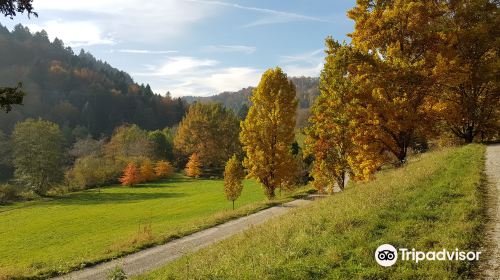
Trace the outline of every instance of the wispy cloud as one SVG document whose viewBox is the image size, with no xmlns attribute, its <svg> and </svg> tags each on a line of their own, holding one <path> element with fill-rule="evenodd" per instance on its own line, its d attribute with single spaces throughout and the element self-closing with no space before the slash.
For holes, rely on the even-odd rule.
<svg viewBox="0 0 500 280">
<path fill-rule="evenodd" d="M 205 46 L 200 49 L 204 52 L 223 53 L 237 52 L 236 53 L 252 54 L 256 51 L 256 47 L 247 46 L 241 45 L 211 45 L 209 46 Z"/>
<path fill-rule="evenodd" d="M 238 9 L 256 12 L 267 15 L 267 17 L 262 18 L 250 23 L 243 26 L 244 27 L 251 27 L 261 25 L 271 24 L 276 23 L 281 23 L 295 21 L 305 21 L 328 22 L 326 20 L 316 17 L 290 12 L 275 10 L 271 9 L 248 6 L 232 3 L 220 1 L 202 0 L 187 0 L 185 1 L 212 5 L 221 6 Z"/>
<path fill-rule="evenodd" d="M 280 60 L 283 65 L 283 69 L 286 71 L 289 76 L 319 76 L 320 72 L 323 67 L 324 60 L 323 49 L 319 49 L 300 54 L 294 55 L 282 56 Z"/>
<path fill-rule="evenodd" d="M 136 49 L 118 49 L 120 50 L 116 50 L 121 53 L 140 54 L 165 54 L 178 53 L 178 51 L 174 50 L 154 50 Z"/>
</svg>

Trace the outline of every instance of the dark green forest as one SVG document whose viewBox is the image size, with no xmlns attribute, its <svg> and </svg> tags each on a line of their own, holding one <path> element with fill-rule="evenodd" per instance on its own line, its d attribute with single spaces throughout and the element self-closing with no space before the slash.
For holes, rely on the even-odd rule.
<svg viewBox="0 0 500 280">
<path fill-rule="evenodd" d="M 60 125 L 66 137 L 71 138 L 90 135 L 97 139 L 104 135 L 109 136 L 115 128 L 125 123 L 132 123 L 149 130 L 161 129 L 177 124 L 182 118 L 186 109 L 185 103 L 181 100 L 153 93 L 149 85 L 139 85 L 126 73 L 110 66 L 108 63 L 98 60 L 89 53 L 83 50 L 77 55 L 58 38 L 51 43 L 45 31 L 31 33 L 27 27 L 17 25 L 12 32 L 0 25 L 0 86 L 16 86 L 19 81 L 23 84 L 23 91 L 27 92 L 22 106 L 13 106 L 12 112 L 0 114 L 0 127 L 6 134 L 10 133 L 17 122 L 29 118 L 40 118 L 54 122 Z"/>
</svg>

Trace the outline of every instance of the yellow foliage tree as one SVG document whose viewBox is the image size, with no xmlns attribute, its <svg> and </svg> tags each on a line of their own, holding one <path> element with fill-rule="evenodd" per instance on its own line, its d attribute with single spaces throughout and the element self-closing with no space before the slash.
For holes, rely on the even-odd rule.
<svg viewBox="0 0 500 280">
<path fill-rule="evenodd" d="M 201 164 L 200 159 L 197 153 L 193 153 L 190 157 L 188 162 L 186 165 L 185 171 L 187 176 L 197 178 L 202 174 L 201 168 Z"/>
<path fill-rule="evenodd" d="M 359 52 L 354 66 L 350 68 L 349 76 L 356 84 L 356 98 L 363 109 L 357 117 L 359 121 L 364 127 L 358 138 L 363 139 L 362 144 L 372 146 L 377 145 L 400 163 L 405 162 L 408 151 L 417 138 L 424 138 L 433 134 L 436 112 L 436 101 L 430 94 L 433 86 L 432 71 L 435 61 L 437 47 L 439 43 L 439 35 L 435 30 L 435 24 L 443 15 L 444 1 L 432 1 L 366 0 L 357 2 L 356 6 L 347 14 L 355 21 L 355 31 L 351 33 L 352 43 Z"/>
<path fill-rule="evenodd" d="M 291 180 L 295 174 L 295 162 L 291 152 L 291 146 L 294 139 L 295 117 L 297 107 L 296 92 L 295 87 L 279 67 L 268 70 L 264 73 L 258 86 L 253 92 L 251 99 L 252 105 L 245 120 L 241 124 L 240 139 L 246 154 L 243 164 L 248 171 L 248 176 L 256 179 L 263 185 L 266 195 L 270 199 L 275 198 L 275 189 L 281 187 L 282 183 Z"/>
<path fill-rule="evenodd" d="M 140 168 L 140 178 L 142 182 L 147 182 L 152 181 L 156 179 L 156 175 L 154 169 L 152 161 L 148 159 L 144 160 Z"/>
<path fill-rule="evenodd" d="M 170 162 L 166 161 L 158 161 L 156 164 L 155 169 L 155 173 L 158 178 L 166 178 L 172 175 L 174 171 L 174 169 Z"/>
<path fill-rule="evenodd" d="M 447 14 L 442 23 L 442 41 L 434 73 L 437 82 L 436 95 L 439 99 L 443 108 L 442 115 L 448 127 L 454 135 L 462 139 L 467 143 L 471 143 L 478 136 L 485 140 L 500 136 L 500 105 L 499 74 L 500 64 L 498 39 L 500 35 L 499 28 L 498 5 L 489 0 L 459 0 L 450 2 L 447 6 Z"/>
<path fill-rule="evenodd" d="M 240 162 L 234 154 L 233 157 L 229 159 L 225 166 L 224 177 L 224 189 L 226 197 L 228 200 L 232 201 L 232 207 L 234 211 L 234 202 L 241 194 L 243 186 L 242 181 L 244 177 L 244 171 L 242 166 Z"/>
<path fill-rule="evenodd" d="M 314 161 L 311 174 L 314 178 L 314 186 L 321 192 L 327 191 L 332 193 L 335 185 L 343 190 L 348 178 L 367 179 L 380 164 L 375 153 L 358 145 L 359 127 L 356 116 L 359 108 L 355 100 L 355 88 L 348 75 L 352 60 L 356 53 L 350 46 L 339 44 L 331 38 L 327 38 L 326 62 L 320 78 L 320 95 L 316 100 L 312 109 L 312 114 L 309 120 L 310 125 L 306 130 L 306 156 L 313 155 Z"/>
</svg>

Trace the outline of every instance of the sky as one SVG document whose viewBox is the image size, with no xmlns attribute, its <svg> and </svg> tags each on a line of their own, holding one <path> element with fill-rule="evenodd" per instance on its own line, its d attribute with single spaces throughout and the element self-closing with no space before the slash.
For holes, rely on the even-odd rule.
<svg viewBox="0 0 500 280">
<path fill-rule="evenodd" d="M 98 59 L 106 61 L 114 67 L 127 72 L 139 83 L 150 84 L 155 93 L 164 94 L 168 91 L 174 96 L 207 96 L 226 91 L 235 91 L 250 86 L 256 86 L 263 72 L 267 69 L 279 66 L 290 76 L 319 76 L 324 58 L 324 40 L 328 35 L 339 41 L 348 40 L 347 34 L 353 30 L 354 24 L 345 14 L 355 4 L 355 0 L 150 0 L 89 0 L 79 1 L 57 0 L 34 0 L 33 4 L 39 16 L 29 18 L 25 15 L 20 15 L 11 20 L 7 18 L 1 19 L 1 23 L 11 29 L 18 23 L 28 26 L 32 32 L 46 30 L 51 40 L 60 38 L 78 54 L 81 48 L 90 52 Z"/>
</svg>

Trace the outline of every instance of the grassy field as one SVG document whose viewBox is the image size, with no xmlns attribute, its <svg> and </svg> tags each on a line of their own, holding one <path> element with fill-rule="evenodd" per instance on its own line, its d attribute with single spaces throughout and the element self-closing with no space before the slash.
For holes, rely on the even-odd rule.
<svg viewBox="0 0 500 280">
<path fill-rule="evenodd" d="M 408 165 L 401 168 L 378 173 L 375 181 L 351 184 L 345 191 L 301 209 L 297 209 L 287 215 L 198 252 L 184 257 L 150 274 L 138 278 L 143 279 L 468 279 L 474 276 L 476 266 L 472 262 L 456 261 L 426 261 L 418 263 L 398 261 L 394 266 L 386 268 L 379 266 L 374 259 L 375 248 L 387 242 L 398 248 L 413 248 L 424 251 L 448 249 L 475 250 L 479 248 L 481 240 L 481 227 L 484 217 L 482 209 L 481 182 L 483 166 L 484 146 L 470 145 L 464 147 L 429 153 L 411 159 Z"/>
<path fill-rule="evenodd" d="M 245 181 L 244 191 L 236 204 L 237 209 L 232 211 L 230 202 L 226 201 L 223 192 L 223 182 L 219 180 L 194 180 L 181 177 L 160 182 L 130 187 L 115 186 L 96 190 L 91 190 L 69 194 L 62 197 L 39 201 L 20 203 L 0 207 L 0 279 L 16 276 L 46 276 L 75 269 L 93 263 L 108 259 L 180 236 L 214 225 L 235 217 L 245 215 L 268 206 L 262 191 L 255 181 Z"/>
</svg>

